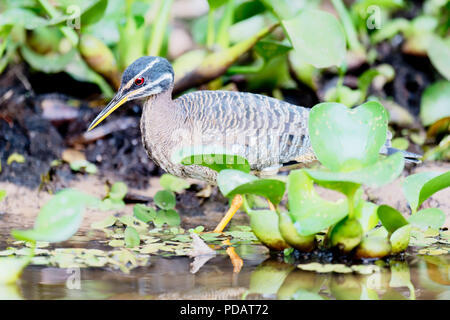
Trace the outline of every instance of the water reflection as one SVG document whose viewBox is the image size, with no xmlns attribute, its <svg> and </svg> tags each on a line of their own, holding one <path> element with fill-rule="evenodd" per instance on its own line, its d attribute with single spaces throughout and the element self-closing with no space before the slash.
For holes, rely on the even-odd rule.
<svg viewBox="0 0 450 320">
<path fill-rule="evenodd" d="M 414 257 L 407 261 L 390 261 L 377 272 L 368 275 L 352 273 L 319 273 L 301 270 L 290 264 L 271 258 L 267 259 L 267 251 L 262 247 L 248 245 L 238 249 L 246 262 L 240 274 L 234 274 L 230 263 L 226 255 L 219 255 L 213 258 L 195 274 L 190 273 L 190 258 L 174 258 L 152 257 L 150 267 L 135 269 L 128 275 L 119 271 L 91 268 L 78 270 L 78 275 L 74 270 L 32 266 L 27 268 L 19 284 L 12 286 L 0 286 L 0 299 L 190 299 L 353 299 L 450 299 L 449 256 L 430 257 Z M 79 287 L 76 281 L 79 276 Z"/>
</svg>

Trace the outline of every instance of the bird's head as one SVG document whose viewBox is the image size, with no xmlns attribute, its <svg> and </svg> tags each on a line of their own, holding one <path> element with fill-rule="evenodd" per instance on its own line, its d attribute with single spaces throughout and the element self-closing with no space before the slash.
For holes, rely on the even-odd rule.
<svg viewBox="0 0 450 320">
<path fill-rule="evenodd" d="M 159 94 L 168 90 L 172 87 L 174 79 L 174 73 L 171 64 L 165 59 L 160 57 L 144 56 L 134 61 L 131 65 L 127 67 L 123 74 L 121 81 L 121 85 L 117 93 L 109 103 L 100 113 L 89 126 L 88 131 L 93 129 L 114 111 L 126 102 L 133 100 Z"/>
</svg>

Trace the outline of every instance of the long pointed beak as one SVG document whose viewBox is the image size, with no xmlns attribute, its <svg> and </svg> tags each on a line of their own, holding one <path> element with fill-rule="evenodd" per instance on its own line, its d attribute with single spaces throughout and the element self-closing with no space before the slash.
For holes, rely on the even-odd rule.
<svg viewBox="0 0 450 320">
<path fill-rule="evenodd" d="M 114 111 L 123 104 L 128 101 L 128 97 L 126 96 L 123 97 L 118 94 L 117 94 L 100 113 L 92 122 L 89 127 L 88 130 L 89 131 L 93 129 L 98 125 Z"/>
</svg>

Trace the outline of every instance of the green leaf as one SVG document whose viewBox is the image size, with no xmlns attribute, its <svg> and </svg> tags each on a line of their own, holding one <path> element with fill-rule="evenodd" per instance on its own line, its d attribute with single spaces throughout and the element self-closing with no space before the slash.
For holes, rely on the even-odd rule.
<svg viewBox="0 0 450 320">
<path fill-rule="evenodd" d="M 145 223 L 147 223 L 154 220 L 155 219 L 157 214 L 155 209 L 152 208 L 141 204 L 136 204 L 133 208 L 134 217 Z"/>
<path fill-rule="evenodd" d="M 428 55 L 433 65 L 440 73 L 445 78 L 450 81 L 450 38 L 444 39 L 440 38 L 436 36 L 432 36 L 428 48 Z"/>
<path fill-rule="evenodd" d="M 450 186 L 450 171 L 441 174 L 437 172 L 425 172 L 412 175 L 408 176 L 403 183 L 403 191 L 406 198 L 413 212 L 414 212 L 419 208 L 421 204 L 435 193 Z"/>
<path fill-rule="evenodd" d="M 230 0 L 208 0 L 208 2 L 210 10 L 214 10 L 222 6 Z"/>
<path fill-rule="evenodd" d="M 269 210 L 249 210 L 250 221 L 250 225 L 254 234 L 258 239 L 262 243 L 270 249 L 280 251 L 290 247 L 283 238 L 280 232 L 279 227 L 279 218 L 276 212 Z"/>
<path fill-rule="evenodd" d="M 252 194 L 262 196 L 270 200 L 275 205 L 281 201 L 285 191 L 285 183 L 279 180 L 273 179 L 259 179 L 252 175 L 236 170 L 228 169 L 220 172 L 217 178 L 218 187 L 225 197 L 232 197 L 239 194 Z"/>
<path fill-rule="evenodd" d="M 100 201 L 96 198 L 72 189 L 66 189 L 53 196 L 51 200 L 43 206 L 35 222 L 33 230 L 13 230 L 12 235 L 19 240 L 32 241 L 60 242 L 69 239 L 72 235 L 76 233 L 80 226 L 82 221 L 84 208 L 87 206 L 97 206 Z"/>
<path fill-rule="evenodd" d="M 109 192 L 108 197 L 113 200 L 123 200 L 126 195 L 128 191 L 127 185 L 123 182 L 117 182 L 113 184 Z"/>
<path fill-rule="evenodd" d="M 1 201 L 5 198 L 7 193 L 6 194 L 6 190 L 0 190 L 0 201 Z"/>
<path fill-rule="evenodd" d="M 22 8 L 12 8 L 4 11 L 0 14 L 0 26 L 8 25 L 12 25 L 14 26 L 18 25 L 30 30 L 49 25 L 53 24 L 53 20 L 48 20 L 36 15 L 33 11 Z M 59 20 L 57 21 L 55 20 L 54 22 L 60 22 Z"/>
<path fill-rule="evenodd" d="M 384 159 L 380 160 L 374 164 L 355 170 L 347 172 L 337 172 L 321 170 L 305 170 L 311 178 L 319 184 L 325 187 L 337 190 L 346 194 L 343 190 L 346 186 L 347 190 L 351 185 L 347 183 L 359 184 L 363 184 L 374 187 L 379 187 L 391 182 L 401 174 L 403 170 L 405 161 L 403 155 L 399 152 Z"/>
<path fill-rule="evenodd" d="M 156 227 L 161 227 L 165 224 L 169 225 L 170 226 L 179 226 L 181 222 L 180 216 L 179 215 L 175 210 L 171 209 L 169 210 L 161 210 L 157 212 L 155 220 L 152 222 L 154 223 Z"/>
<path fill-rule="evenodd" d="M 140 242 L 140 238 L 139 234 L 135 228 L 128 225 L 124 232 L 125 241 L 126 247 L 131 248 L 133 248 L 139 246 Z"/>
<path fill-rule="evenodd" d="M 388 113 L 380 103 L 374 101 L 370 101 L 354 109 L 350 109 L 344 105 L 336 103 L 321 103 L 312 108 L 309 119 L 309 129 L 312 147 L 317 157 L 322 164 L 333 171 L 348 171 L 357 169 L 375 163 L 379 158 L 379 153 L 381 148 L 385 143 L 387 135 Z"/>
<path fill-rule="evenodd" d="M 163 190 L 157 192 L 154 198 L 154 201 L 157 206 L 162 209 L 169 210 L 167 209 L 172 209 L 175 207 L 176 201 L 175 195 L 172 191 Z"/>
<path fill-rule="evenodd" d="M 346 40 L 344 31 L 338 20 L 331 14 L 323 11 L 306 9 L 308 10 L 302 10 L 300 14 L 288 20 L 283 20 L 282 24 L 295 50 L 295 54 L 299 56 L 304 61 L 318 68 L 325 68 L 333 66 L 340 66 L 344 61 L 346 54 Z"/>
<path fill-rule="evenodd" d="M 255 51 L 266 61 L 268 61 L 278 56 L 284 55 L 285 54 L 293 48 L 280 42 L 269 40 L 260 40 L 255 46 Z"/>
<path fill-rule="evenodd" d="M 315 234 L 335 224 L 348 215 L 348 206 L 346 201 L 341 200 L 337 202 L 332 202 L 322 199 L 316 192 L 314 188 L 313 181 L 304 170 L 298 170 L 290 172 L 288 179 L 288 187 L 289 213 L 299 234 L 305 236 Z"/>
<path fill-rule="evenodd" d="M 183 148 L 175 151 L 172 155 L 172 161 L 175 163 L 180 163 L 184 165 L 197 165 L 204 166 L 219 172 L 226 169 L 230 169 L 239 170 L 247 173 L 250 172 L 250 166 L 248 162 L 245 158 L 226 151 L 228 150 L 220 146 L 202 146 L 198 147 Z"/>
<path fill-rule="evenodd" d="M 179 192 L 190 187 L 190 183 L 185 180 L 186 179 L 179 178 L 170 174 L 163 174 L 160 179 L 160 184 L 164 189 L 175 192 Z"/>
<path fill-rule="evenodd" d="M 450 117 L 450 81 L 438 81 L 426 88 L 422 96 L 421 102 L 420 113 L 420 117 L 423 125 L 428 126 L 445 117 Z"/>
<path fill-rule="evenodd" d="M 340 252 L 348 253 L 361 243 L 363 235 L 363 229 L 361 225 L 358 220 L 347 217 L 340 221 L 330 229 L 328 235 L 329 243 L 331 247 L 336 247 Z"/>
<path fill-rule="evenodd" d="M 389 206 L 385 205 L 382 205 L 378 207 L 377 213 L 380 220 L 382 224 L 387 230 L 391 235 L 394 232 L 398 229 L 408 224 L 408 221 L 404 218 L 400 212 L 393 208 Z"/>
<path fill-rule="evenodd" d="M 33 51 L 26 46 L 21 46 L 21 52 L 23 57 L 28 64 L 33 68 L 39 71 L 47 73 L 55 73 L 63 71 L 67 66 L 73 59 L 76 53 L 76 49 L 71 49 L 68 53 L 62 54 L 57 54 L 41 55 Z"/>
<path fill-rule="evenodd" d="M 415 213 L 408 218 L 409 223 L 414 226 L 425 231 L 429 228 L 435 229 L 439 229 L 444 225 L 446 217 L 445 213 L 441 209 L 435 208 L 427 208 Z"/>
<path fill-rule="evenodd" d="M 108 0 L 100 0 L 95 3 L 81 15 L 81 19 L 80 23 L 82 27 L 94 24 L 101 20 L 106 10 L 108 4 Z"/>
<path fill-rule="evenodd" d="M 93 174 L 97 173 L 97 167 L 92 163 L 86 160 L 78 160 L 70 162 L 70 167 L 73 171 L 77 171 L 78 172 L 82 170 L 83 169 L 86 173 Z"/>
<path fill-rule="evenodd" d="M 378 223 L 379 219 L 377 214 L 378 206 L 371 202 L 369 202 L 362 200 L 364 201 L 360 201 L 358 205 L 355 209 L 356 213 L 355 212 L 355 217 L 360 223 L 365 233 L 374 228 L 375 228 Z"/>
</svg>

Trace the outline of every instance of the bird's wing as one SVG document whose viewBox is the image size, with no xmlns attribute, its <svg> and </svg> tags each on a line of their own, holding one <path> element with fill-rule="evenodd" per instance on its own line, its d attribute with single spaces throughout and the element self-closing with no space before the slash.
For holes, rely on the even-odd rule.
<svg viewBox="0 0 450 320">
<path fill-rule="evenodd" d="M 269 97 L 255 94 L 226 91 L 198 91 L 181 96 L 176 101 L 177 105 L 185 109 L 187 122 L 200 133 L 203 145 L 216 145 L 220 144 L 247 158 L 251 165 L 252 169 L 259 170 L 294 162 L 305 162 L 314 161 L 315 157 L 310 145 L 310 141 L 308 133 L 308 121 L 309 109 L 297 106 Z"/>
</svg>

